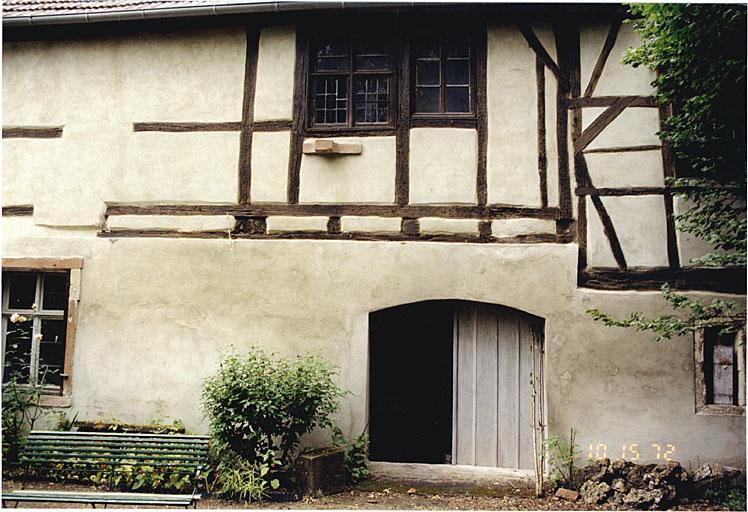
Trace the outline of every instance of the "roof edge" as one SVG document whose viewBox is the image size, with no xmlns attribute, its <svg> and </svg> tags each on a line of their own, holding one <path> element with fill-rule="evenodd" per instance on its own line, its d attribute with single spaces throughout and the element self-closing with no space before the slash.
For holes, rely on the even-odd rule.
<svg viewBox="0 0 748 512">
<path fill-rule="evenodd" d="M 369 2 L 323 1 L 298 1 L 289 1 L 254 2 L 241 4 L 217 4 L 195 7 L 182 7 L 132 10 L 50 15 L 35 15 L 11 17 L 3 17 L 3 28 L 80 24 L 86 23 L 134 21 L 231 15 L 329 9 L 336 10 L 373 7 L 393 6 L 414 7 L 418 2 Z"/>
</svg>

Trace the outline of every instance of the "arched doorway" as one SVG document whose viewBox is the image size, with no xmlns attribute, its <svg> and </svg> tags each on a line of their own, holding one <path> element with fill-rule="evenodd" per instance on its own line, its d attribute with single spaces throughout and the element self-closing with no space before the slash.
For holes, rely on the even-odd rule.
<svg viewBox="0 0 748 512">
<path fill-rule="evenodd" d="M 536 415 L 542 413 L 542 367 L 543 319 L 503 306 L 465 301 L 437 300 L 396 306 L 370 314 L 369 364 L 369 405 L 370 459 L 374 461 L 453 464 L 523 469 L 532 469 L 534 453 L 533 409 Z M 534 374 L 537 394 L 533 401 L 531 382 Z"/>
</svg>

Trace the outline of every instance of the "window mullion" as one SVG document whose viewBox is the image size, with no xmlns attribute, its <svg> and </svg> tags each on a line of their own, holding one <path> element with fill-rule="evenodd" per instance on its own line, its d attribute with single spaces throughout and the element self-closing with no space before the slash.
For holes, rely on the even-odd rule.
<svg viewBox="0 0 748 512">
<path fill-rule="evenodd" d="M 32 332 L 30 362 L 31 378 L 30 382 L 33 386 L 38 384 L 39 368 L 39 360 L 41 329 L 41 319 L 35 314 L 32 321 Z M 43 273 L 40 272 L 37 276 L 37 280 L 35 292 L 35 313 L 40 309 L 43 296 Z"/>
</svg>

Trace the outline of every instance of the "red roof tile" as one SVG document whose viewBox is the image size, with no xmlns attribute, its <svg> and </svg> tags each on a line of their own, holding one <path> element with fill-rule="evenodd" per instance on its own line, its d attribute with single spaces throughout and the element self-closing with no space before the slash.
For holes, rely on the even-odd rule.
<svg viewBox="0 0 748 512">
<path fill-rule="evenodd" d="M 232 4 L 260 3 L 243 0 L 163 0 L 159 1 L 147 0 L 17 0 L 4 0 L 2 5 L 3 13 L 3 18 L 56 15 L 82 14 L 175 8 L 182 8 Z"/>
</svg>

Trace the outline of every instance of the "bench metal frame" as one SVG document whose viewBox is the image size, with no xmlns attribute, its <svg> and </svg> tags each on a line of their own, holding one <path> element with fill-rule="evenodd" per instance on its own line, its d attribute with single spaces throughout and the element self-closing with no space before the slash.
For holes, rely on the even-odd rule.
<svg viewBox="0 0 748 512">
<path fill-rule="evenodd" d="M 201 495 L 197 493 L 197 479 L 207 460 L 208 436 L 119 433 L 34 431 L 30 434 L 20 460 L 20 466 L 26 469 L 43 473 L 60 472 L 72 472 L 88 474 L 107 472 L 110 492 L 113 487 L 117 467 L 126 466 L 167 468 L 166 474 L 192 474 L 193 489 L 192 494 L 161 494 L 106 492 L 49 491 L 22 490 L 2 494 L 3 505 L 14 501 L 17 508 L 18 502 L 51 502 L 88 503 L 94 508 L 98 505 L 118 504 L 124 505 L 171 506 L 195 507 Z M 63 467 L 75 464 L 75 468 Z"/>
</svg>

